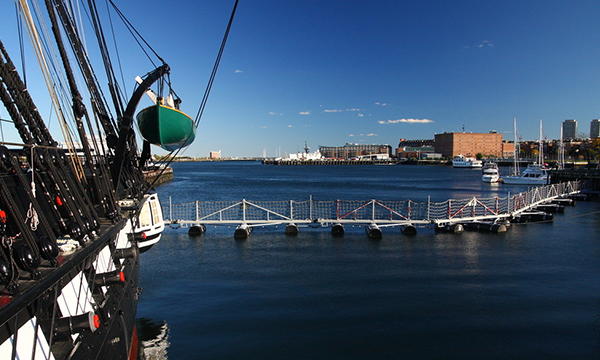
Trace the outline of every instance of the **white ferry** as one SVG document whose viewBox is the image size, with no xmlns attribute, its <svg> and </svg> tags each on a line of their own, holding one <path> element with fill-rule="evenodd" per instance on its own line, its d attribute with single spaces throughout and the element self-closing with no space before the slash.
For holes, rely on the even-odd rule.
<svg viewBox="0 0 600 360">
<path fill-rule="evenodd" d="M 481 168 L 483 165 L 482 161 L 475 159 L 477 158 L 469 157 L 465 157 L 464 155 L 460 154 L 454 157 L 452 161 L 453 165 L 453 167 L 458 168 Z"/>
</svg>

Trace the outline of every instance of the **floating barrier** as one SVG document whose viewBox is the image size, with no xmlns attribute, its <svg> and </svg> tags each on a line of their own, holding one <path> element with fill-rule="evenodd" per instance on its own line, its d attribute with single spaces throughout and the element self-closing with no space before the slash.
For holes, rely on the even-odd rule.
<svg viewBox="0 0 600 360">
<path fill-rule="evenodd" d="M 563 205 L 553 204 L 542 204 L 535 207 L 534 206 L 534 210 L 552 213 L 564 213 L 564 207 Z"/>
<path fill-rule="evenodd" d="M 517 223 L 535 222 L 548 221 L 553 221 L 554 215 L 551 213 L 546 213 L 542 211 L 530 211 L 526 212 L 522 212 L 514 217 L 510 222 Z"/>
<path fill-rule="evenodd" d="M 298 226 L 294 223 L 290 223 L 286 225 L 285 232 L 286 235 L 297 235 L 299 231 L 298 228 Z"/>
<path fill-rule="evenodd" d="M 298 234 L 300 227 L 309 228 L 331 227 L 331 236 L 344 236 L 346 226 L 359 226 L 364 228 L 370 238 L 381 238 L 383 227 L 399 227 L 403 234 L 408 236 L 417 234 L 417 228 L 432 227 L 438 232 L 460 233 L 466 229 L 479 231 L 500 233 L 506 231 L 511 223 L 523 223 L 541 221 L 552 221 L 555 213 L 564 212 L 565 206 L 572 206 L 576 202 L 570 198 L 579 193 L 580 182 L 570 182 L 531 188 L 528 192 L 509 194 L 505 197 L 451 199 L 441 202 L 431 202 L 367 200 L 363 201 L 347 200 L 315 201 L 311 198 L 307 201 L 286 200 L 282 201 L 231 201 L 209 202 L 197 201 L 185 204 L 172 204 L 170 200 L 163 210 L 167 222 L 185 227 L 190 225 L 189 236 L 198 236 L 206 232 L 206 225 L 236 226 L 234 238 L 247 238 L 256 226 L 285 226 L 285 233 L 289 235 Z"/>
<path fill-rule="evenodd" d="M 252 231 L 252 227 L 247 224 L 243 223 L 245 224 L 240 224 L 235 230 L 234 234 L 234 238 L 239 239 L 244 239 L 248 238 Z"/>
<path fill-rule="evenodd" d="M 564 206 L 574 206 L 576 205 L 576 201 L 572 199 L 568 198 L 555 198 L 557 199 L 553 199 L 550 203 Z"/>
<path fill-rule="evenodd" d="M 401 229 L 403 234 L 413 236 L 411 235 L 416 235 L 417 233 L 416 227 L 411 224 L 406 224 L 408 225 L 402 225 Z"/>
<path fill-rule="evenodd" d="M 475 230 L 484 232 L 501 233 L 506 232 L 508 228 L 505 224 L 486 221 L 474 221 L 470 222 L 466 222 L 461 224 L 465 229 L 470 230 Z"/>
<path fill-rule="evenodd" d="M 206 233 L 206 227 L 204 224 L 201 224 L 197 225 L 192 225 L 188 231 L 188 235 L 193 237 L 202 235 L 205 231 Z"/>
<path fill-rule="evenodd" d="M 447 233 L 454 233 L 458 234 L 463 232 L 464 231 L 464 227 L 462 224 L 458 223 L 455 223 L 451 224 L 446 224 L 444 225 L 436 224 L 434 229 L 436 232 Z"/>
<path fill-rule="evenodd" d="M 382 232 L 378 225 L 376 224 L 370 224 L 365 226 L 366 234 L 367 232 L 368 237 L 374 239 L 378 239 L 382 238 Z"/>
<path fill-rule="evenodd" d="M 339 237 L 344 235 L 345 231 L 345 230 L 343 225 L 339 223 L 336 223 L 332 225 L 331 234 L 334 236 Z"/>
</svg>

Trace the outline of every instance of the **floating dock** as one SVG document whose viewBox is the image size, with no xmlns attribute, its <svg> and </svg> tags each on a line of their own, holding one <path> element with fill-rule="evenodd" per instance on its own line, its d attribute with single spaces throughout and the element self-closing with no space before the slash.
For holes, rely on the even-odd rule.
<svg viewBox="0 0 600 360">
<path fill-rule="evenodd" d="M 173 227 L 189 227 L 189 236 L 197 236 L 205 233 L 207 225 L 236 226 L 234 237 L 238 239 L 248 238 L 254 228 L 284 225 L 286 235 L 296 235 L 300 228 L 310 228 L 331 227 L 332 236 L 344 236 L 346 226 L 362 226 L 369 238 L 378 239 L 384 237 L 385 227 L 399 227 L 404 235 L 415 235 L 418 228 L 432 228 L 439 232 L 460 233 L 465 230 L 499 233 L 507 231 L 512 223 L 518 223 L 542 221 L 553 221 L 555 213 L 564 212 L 565 206 L 575 205 L 571 197 L 580 196 L 580 182 L 568 182 L 532 188 L 526 192 L 514 194 L 509 193 L 506 197 L 451 199 L 441 202 L 390 201 L 374 200 L 363 201 L 345 200 L 319 201 L 310 198 L 305 201 L 249 201 L 244 199 L 240 201 L 209 202 L 197 201 L 184 204 L 172 204 L 171 199 L 163 208 L 165 221 Z"/>
</svg>

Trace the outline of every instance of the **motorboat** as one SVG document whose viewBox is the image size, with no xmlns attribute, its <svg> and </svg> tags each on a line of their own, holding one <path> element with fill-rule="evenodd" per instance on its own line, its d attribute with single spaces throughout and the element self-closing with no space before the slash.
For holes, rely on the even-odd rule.
<svg viewBox="0 0 600 360">
<path fill-rule="evenodd" d="M 516 176 L 510 176 L 502 177 L 502 182 L 506 184 L 523 185 L 544 185 L 548 184 L 549 180 L 549 168 L 545 164 L 541 164 L 535 163 L 527 166 L 520 175 Z"/>
<path fill-rule="evenodd" d="M 478 160 L 475 158 L 471 157 L 467 157 L 461 154 L 459 154 L 454 157 L 452 161 L 453 165 L 453 167 L 458 168 L 481 168 L 483 165 L 482 161 Z"/>
<path fill-rule="evenodd" d="M 500 178 L 499 176 L 499 172 L 497 163 L 489 161 L 484 164 L 482 171 L 482 181 L 488 183 L 494 183 L 498 182 Z"/>
</svg>

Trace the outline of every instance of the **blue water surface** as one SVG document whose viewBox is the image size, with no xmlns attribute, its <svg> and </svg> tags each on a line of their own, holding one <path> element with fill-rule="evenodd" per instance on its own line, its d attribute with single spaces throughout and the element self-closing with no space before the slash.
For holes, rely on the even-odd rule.
<svg viewBox="0 0 600 360">
<path fill-rule="evenodd" d="M 185 229 L 166 229 L 161 242 L 141 256 L 141 285 L 144 290 L 139 302 L 138 317 L 168 323 L 170 334 L 168 352 L 169 359 L 596 359 L 600 358 L 600 206 L 599 202 L 579 202 L 549 223 L 512 226 L 508 232 L 500 234 L 469 232 L 443 235 L 422 227 L 416 236 L 405 236 L 397 229 L 385 228 L 382 240 L 369 240 L 362 228 L 348 228 L 343 238 L 333 238 L 327 229 L 300 229 L 298 236 L 286 236 L 281 228 L 257 228 L 247 240 L 233 240 L 233 228 L 209 228 L 206 234 L 192 239 Z M 250 162 L 226 162 L 218 163 L 175 163 L 175 180 L 156 188 L 163 202 L 179 203 L 200 200 L 303 200 L 362 199 L 438 201 L 457 198 L 502 196 L 527 189 L 480 182 L 480 170 L 458 169 L 443 166 L 273 166 Z"/>
</svg>

